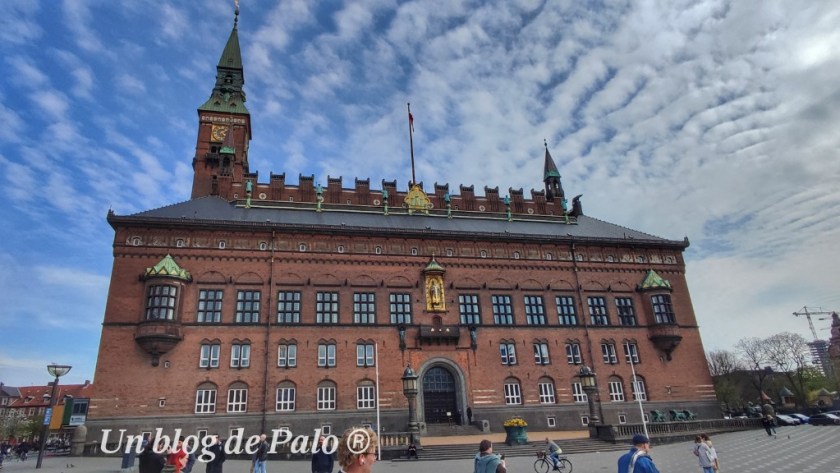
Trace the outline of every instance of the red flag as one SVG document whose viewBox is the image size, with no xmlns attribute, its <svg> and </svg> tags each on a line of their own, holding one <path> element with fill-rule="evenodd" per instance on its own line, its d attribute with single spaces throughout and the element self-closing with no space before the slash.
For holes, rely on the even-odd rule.
<svg viewBox="0 0 840 473">
<path fill-rule="evenodd" d="M 408 116 L 410 128 L 412 132 L 414 131 L 413 122 L 414 121 L 412 113 L 409 110 L 408 115 Z"/>
</svg>

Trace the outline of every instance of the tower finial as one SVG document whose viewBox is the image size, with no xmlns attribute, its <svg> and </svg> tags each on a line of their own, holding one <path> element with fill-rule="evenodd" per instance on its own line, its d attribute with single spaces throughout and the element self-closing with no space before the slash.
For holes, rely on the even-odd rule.
<svg viewBox="0 0 840 473">
<path fill-rule="evenodd" d="M 547 151 L 547 141 L 544 137 L 544 145 Z"/>
<path fill-rule="evenodd" d="M 239 12 L 239 0 L 234 0 L 235 10 L 234 28 L 237 28 Z"/>
</svg>

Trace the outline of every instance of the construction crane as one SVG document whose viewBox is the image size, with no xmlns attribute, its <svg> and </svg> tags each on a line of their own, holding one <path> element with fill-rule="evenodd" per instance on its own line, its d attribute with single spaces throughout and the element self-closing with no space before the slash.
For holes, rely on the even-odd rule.
<svg viewBox="0 0 840 473">
<path fill-rule="evenodd" d="M 810 309 L 806 306 L 799 311 L 793 313 L 793 315 L 798 316 L 804 316 L 808 319 L 809 326 L 815 341 L 819 340 L 818 336 L 811 318 L 812 315 L 831 315 L 836 311 L 824 311 L 821 307 L 816 309 L 812 308 Z M 820 320 L 826 320 L 826 318 L 820 318 Z"/>
</svg>

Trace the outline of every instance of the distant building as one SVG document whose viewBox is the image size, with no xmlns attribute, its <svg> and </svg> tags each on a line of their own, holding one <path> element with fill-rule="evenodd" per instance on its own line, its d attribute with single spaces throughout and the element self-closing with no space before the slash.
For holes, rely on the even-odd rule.
<svg viewBox="0 0 840 473">
<path fill-rule="evenodd" d="M 568 203 L 555 162 L 545 147 L 542 190 L 508 189 L 485 187 L 483 197 L 470 186 L 433 185 L 427 192 L 421 182 L 401 188 L 392 180 L 372 188 L 369 179 L 356 179 L 348 189 L 341 178 L 328 177 L 322 188 L 313 176 L 300 176 L 298 184 L 287 183 L 285 174 L 271 174 L 266 182 L 248 168 L 252 118 L 245 105 L 244 74 L 236 25 L 219 60 L 212 96 L 199 107 L 191 200 L 131 215 L 107 215 L 115 232 L 113 268 L 96 371 L 96 392 L 88 417 L 89 438 L 99 438 L 101 429 L 128 429 L 129 433 L 151 432 L 155 427 L 225 435 L 239 426 L 252 433 L 282 428 L 309 435 L 315 427 L 338 433 L 351 424 L 375 423 L 378 404 L 384 432 L 406 431 L 407 409 L 400 376 L 409 364 L 420 377 L 417 413 L 424 433 L 436 423 L 467 424 L 467 409 L 475 421 L 487 420 L 496 432 L 510 415 L 522 415 L 534 429 L 579 429 L 589 421 L 588 404 L 577 373 L 584 364 L 596 371 L 601 416 L 605 423 L 640 422 L 637 396 L 648 410 L 690 409 L 706 418 L 720 415 L 685 277 L 684 253 L 689 241 L 660 238 L 584 215 L 580 195 Z M 630 362 L 636 363 L 637 383 L 633 382 Z M 603 189 L 619 199 L 621 189 Z"/>
<path fill-rule="evenodd" d="M 58 384 L 49 430 L 50 437 L 69 438 L 74 428 L 85 423 L 89 398 L 93 390 L 93 385 L 88 380 L 83 384 Z M 51 404 L 52 382 L 44 386 L 27 386 L 16 388 L 0 385 L 0 420 L 12 418 L 24 422 L 37 418 L 43 418 L 47 409 Z M 22 439 L 21 435 L 12 435 L 18 437 Z"/>
</svg>

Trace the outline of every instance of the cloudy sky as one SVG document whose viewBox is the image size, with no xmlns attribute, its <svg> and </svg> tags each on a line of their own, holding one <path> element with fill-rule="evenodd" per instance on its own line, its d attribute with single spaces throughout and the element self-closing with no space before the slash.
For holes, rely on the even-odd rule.
<svg viewBox="0 0 840 473">
<path fill-rule="evenodd" d="M 242 0 L 239 24 L 248 101 L 254 126 L 250 165 L 265 183 L 270 172 L 287 174 L 287 182 L 297 184 L 299 174 L 315 176 L 317 183 L 341 175 L 347 188 L 356 178 L 397 180 L 402 190 L 410 177 L 406 103 L 413 103 L 418 181 L 485 188 L 542 188 L 543 138 L 557 162 L 567 194 L 582 194 L 587 215 L 671 239 L 689 238 L 687 276 L 706 349 L 730 348 L 739 338 L 792 330 L 811 338 L 806 321 L 791 314 L 805 305 L 840 310 L 840 131 L 840 2 L 826 1 L 713 0 L 652 2 L 393 0 Z M 215 67 L 233 23 L 233 1 L 6 0 L 0 18 L 0 160 L 2 239 L 0 250 L 0 381 L 13 385 L 47 382 L 46 363 L 59 362 L 75 366 L 64 382 L 92 379 L 111 267 L 113 232 L 104 219 L 109 208 L 123 215 L 189 199 L 198 107 L 208 98 L 214 83 Z M 814 320 L 820 337 L 827 338 L 828 321 Z"/>
</svg>

